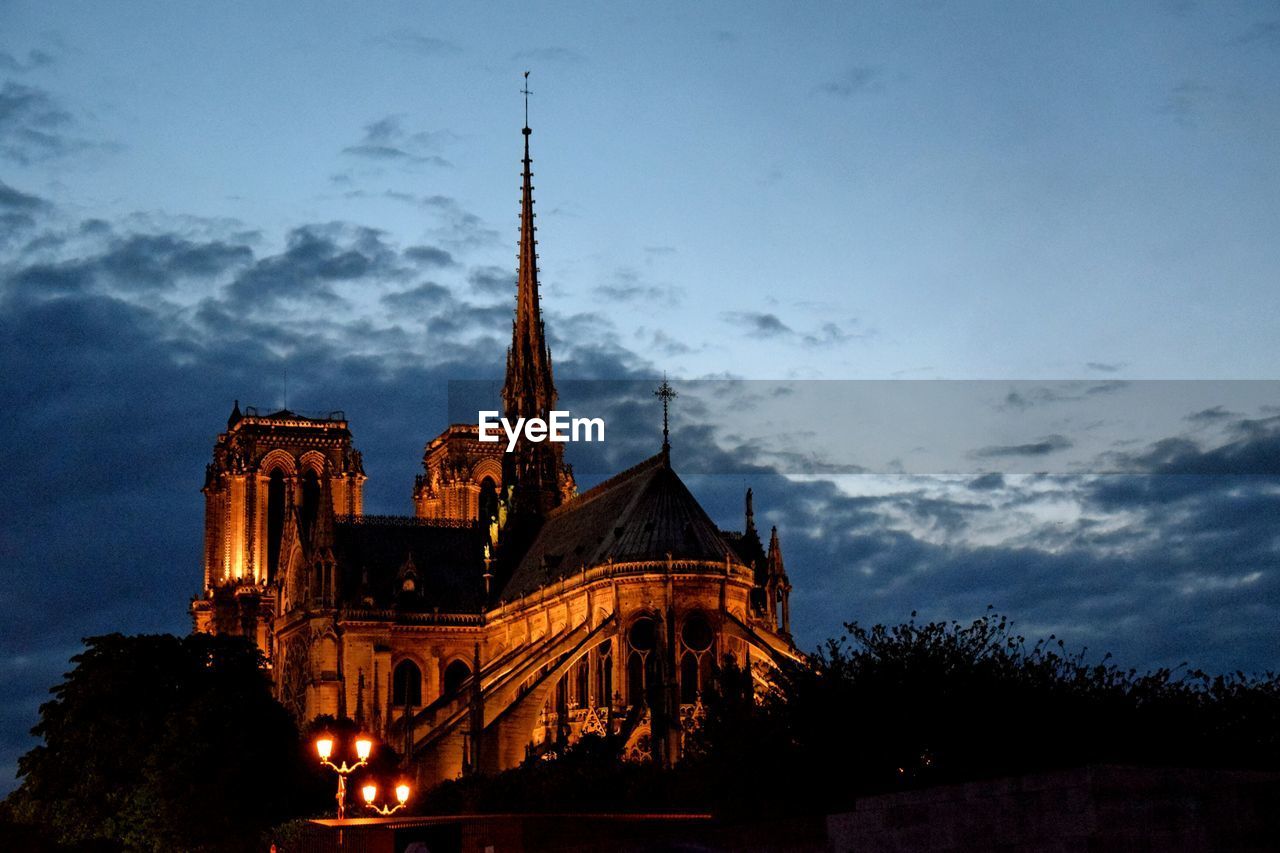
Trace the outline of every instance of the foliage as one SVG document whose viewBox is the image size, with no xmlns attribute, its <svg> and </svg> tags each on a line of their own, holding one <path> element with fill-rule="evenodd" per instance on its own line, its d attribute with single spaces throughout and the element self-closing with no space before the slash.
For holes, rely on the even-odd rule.
<svg viewBox="0 0 1280 853">
<path fill-rule="evenodd" d="M 759 703 L 742 701 L 732 668 L 721 675 L 722 695 L 708 699 L 712 711 L 700 736 L 697 758 L 716 782 L 720 811 L 766 810 L 786 813 L 844 808 L 857 793 L 1096 763 L 1280 768 L 1280 681 L 1277 677 L 1211 676 L 1201 672 L 1163 669 L 1143 674 L 1102 661 L 1090 664 L 1086 649 L 1072 655 L 1055 636 L 1029 645 L 1002 616 L 990 613 L 970 624 L 913 621 L 892 627 L 846 624 L 847 635 L 831 641 L 801 664 L 783 666 L 775 675 L 774 686 Z M 786 786 L 765 796 L 734 779 L 788 779 Z"/>
<path fill-rule="evenodd" d="M 86 649 L 71 660 L 76 665 L 40 710 L 41 720 L 32 732 L 44 741 L 19 760 L 20 787 L 8 800 L 13 815 L 26 823 L 41 825 L 62 843 L 83 848 L 143 850 L 240 850 L 258 846 L 261 833 L 274 823 L 307 807 L 309 769 L 292 718 L 272 697 L 261 655 L 252 643 L 242 638 L 196 634 L 182 638 L 166 635 L 128 637 L 116 634 L 86 639 Z"/>
</svg>

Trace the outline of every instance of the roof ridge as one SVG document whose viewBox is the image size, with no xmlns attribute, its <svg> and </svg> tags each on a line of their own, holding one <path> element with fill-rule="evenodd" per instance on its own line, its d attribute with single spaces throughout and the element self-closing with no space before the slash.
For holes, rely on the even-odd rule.
<svg viewBox="0 0 1280 853">
<path fill-rule="evenodd" d="M 580 494 L 575 498 L 553 509 L 547 513 L 546 518 L 550 519 L 584 506 L 629 479 L 652 468 L 657 467 L 663 463 L 663 454 L 660 452 L 615 475 Z"/>
</svg>

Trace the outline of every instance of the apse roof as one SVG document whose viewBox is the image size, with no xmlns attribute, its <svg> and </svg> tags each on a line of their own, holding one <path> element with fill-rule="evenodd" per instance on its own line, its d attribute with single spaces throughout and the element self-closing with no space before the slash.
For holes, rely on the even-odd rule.
<svg viewBox="0 0 1280 853">
<path fill-rule="evenodd" d="M 658 560 L 665 558 L 720 561 L 735 551 L 670 466 L 662 452 L 569 501 L 549 514 L 529 549 L 520 560 L 502 592 L 505 599 L 521 596 L 565 574 L 612 560 L 616 562 Z"/>
</svg>

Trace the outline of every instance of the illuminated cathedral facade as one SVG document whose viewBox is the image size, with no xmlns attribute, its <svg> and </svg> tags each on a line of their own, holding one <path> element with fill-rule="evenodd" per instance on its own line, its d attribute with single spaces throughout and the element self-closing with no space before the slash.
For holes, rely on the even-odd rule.
<svg viewBox="0 0 1280 853">
<path fill-rule="evenodd" d="M 558 444 L 522 441 L 508 454 L 504 443 L 481 443 L 474 424 L 453 425 L 427 443 L 409 517 L 363 514 L 364 466 L 343 413 L 310 418 L 285 410 L 266 413 L 236 404 L 214 448 L 205 483 L 204 589 L 191 608 L 196 631 L 251 636 L 267 656 L 277 697 L 303 723 L 323 714 L 350 718 L 400 751 L 422 784 L 513 767 L 532 756 L 552 756 L 586 733 L 617 735 L 626 759 L 674 763 L 680 759 L 683 737 L 702 712 L 701 697 L 716 662 L 730 658 L 760 673 L 772 662 L 798 657 L 790 636 L 789 587 L 776 529 L 765 546 L 756 530 L 749 490 L 743 531 L 719 530 L 672 468 L 665 433 L 660 453 L 580 494 Z M 525 127 L 516 313 L 502 394 L 504 417 L 547 417 L 557 398 L 540 310 L 528 126 Z"/>
</svg>

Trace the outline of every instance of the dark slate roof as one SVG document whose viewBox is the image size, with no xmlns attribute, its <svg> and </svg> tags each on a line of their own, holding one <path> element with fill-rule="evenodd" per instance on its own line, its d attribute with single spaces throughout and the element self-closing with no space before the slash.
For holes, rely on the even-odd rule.
<svg viewBox="0 0 1280 853">
<path fill-rule="evenodd" d="M 599 485 L 550 512 L 529 549 L 519 561 L 502 593 L 507 600 L 526 594 L 563 574 L 602 564 L 611 558 L 619 562 L 665 559 L 668 553 L 675 559 L 722 561 L 735 552 L 678 476 L 671 469 L 664 454 L 659 454 Z"/>
<path fill-rule="evenodd" d="M 437 608 L 444 613 L 476 613 L 483 609 L 483 554 L 484 532 L 478 525 L 443 524 L 411 518 L 364 516 L 357 519 L 342 519 L 334 527 L 334 550 L 341 578 L 341 589 L 344 605 L 366 607 L 365 597 L 372 597 L 375 608 L 400 608 L 411 611 L 430 612 Z M 411 555 L 417 576 L 416 593 L 408 596 L 401 592 L 401 571 Z"/>
</svg>

